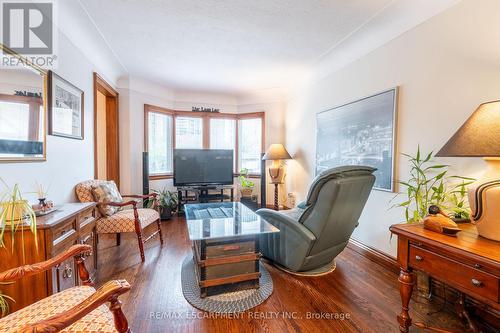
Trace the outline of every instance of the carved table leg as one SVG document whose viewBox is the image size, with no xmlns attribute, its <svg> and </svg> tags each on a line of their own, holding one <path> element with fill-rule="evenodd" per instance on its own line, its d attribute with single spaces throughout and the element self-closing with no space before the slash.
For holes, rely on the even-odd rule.
<svg viewBox="0 0 500 333">
<path fill-rule="evenodd" d="M 411 297 L 413 291 L 414 281 L 414 275 L 411 271 L 402 269 L 399 276 L 400 292 L 402 304 L 402 311 L 397 317 L 400 327 L 400 332 L 408 333 L 411 325 L 411 319 L 409 313 L 409 305 Z"/>
</svg>

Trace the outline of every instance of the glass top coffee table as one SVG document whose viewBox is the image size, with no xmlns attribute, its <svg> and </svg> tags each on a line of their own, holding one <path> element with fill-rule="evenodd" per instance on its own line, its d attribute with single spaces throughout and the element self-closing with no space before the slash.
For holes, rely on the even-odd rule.
<svg viewBox="0 0 500 333">
<path fill-rule="evenodd" d="M 258 288 L 260 275 L 259 268 L 259 260 L 261 255 L 259 251 L 259 235 L 278 233 L 279 230 L 244 205 L 238 202 L 222 202 L 224 203 L 186 204 L 185 208 L 189 237 L 193 244 L 193 253 L 195 264 L 196 274 L 200 288 L 201 297 L 245 289 Z"/>
</svg>

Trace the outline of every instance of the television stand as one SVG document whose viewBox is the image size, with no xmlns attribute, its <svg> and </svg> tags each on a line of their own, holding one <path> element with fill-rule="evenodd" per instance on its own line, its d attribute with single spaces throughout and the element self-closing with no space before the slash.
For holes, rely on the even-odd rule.
<svg viewBox="0 0 500 333">
<path fill-rule="evenodd" d="M 183 205 L 191 203 L 207 203 L 216 201 L 220 202 L 229 201 L 234 201 L 234 187 L 230 185 L 212 185 L 208 186 L 183 186 L 177 187 L 178 196 L 179 202 L 179 214 L 183 214 Z"/>
</svg>

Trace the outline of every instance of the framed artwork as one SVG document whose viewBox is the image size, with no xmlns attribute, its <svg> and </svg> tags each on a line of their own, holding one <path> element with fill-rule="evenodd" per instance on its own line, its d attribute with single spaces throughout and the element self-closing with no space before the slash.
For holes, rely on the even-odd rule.
<svg viewBox="0 0 500 333">
<path fill-rule="evenodd" d="M 48 93 L 49 135 L 58 136 L 82 140 L 84 139 L 84 92 L 52 71 L 49 71 L 48 80 Z"/>
<path fill-rule="evenodd" d="M 377 168 L 375 173 L 376 179 L 374 189 L 395 192 L 395 160 L 397 124 L 397 103 L 398 87 L 346 104 L 333 108 L 317 114 L 316 168 L 316 174 L 329 168 L 344 165 L 365 165 Z"/>
</svg>

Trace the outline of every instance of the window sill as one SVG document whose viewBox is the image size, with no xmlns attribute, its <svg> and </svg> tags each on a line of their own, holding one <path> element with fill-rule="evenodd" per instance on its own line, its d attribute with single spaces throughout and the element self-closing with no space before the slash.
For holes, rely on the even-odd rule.
<svg viewBox="0 0 500 333">
<path fill-rule="evenodd" d="M 153 180 L 172 179 L 173 179 L 173 174 L 157 174 L 153 175 L 150 175 L 149 178 L 150 181 Z"/>
<path fill-rule="evenodd" d="M 150 175 L 149 178 L 150 182 L 152 180 L 154 180 L 173 179 L 173 174 L 158 174 L 154 175 Z M 255 179 L 260 179 L 261 177 L 261 175 L 257 174 L 252 174 L 248 175 L 248 178 Z M 233 177 L 236 178 L 240 175 L 238 174 L 234 174 Z"/>
</svg>

